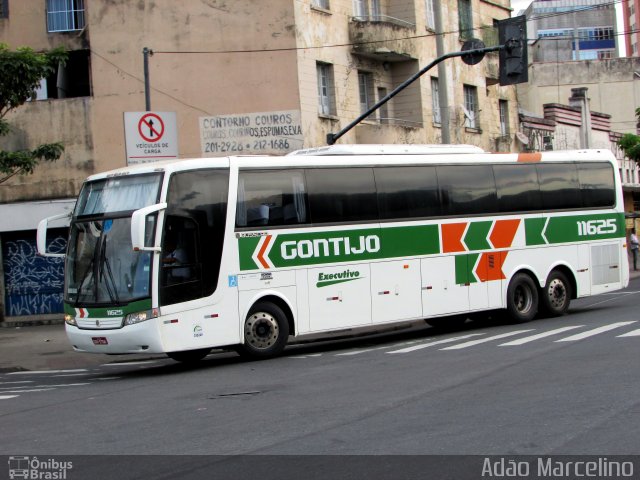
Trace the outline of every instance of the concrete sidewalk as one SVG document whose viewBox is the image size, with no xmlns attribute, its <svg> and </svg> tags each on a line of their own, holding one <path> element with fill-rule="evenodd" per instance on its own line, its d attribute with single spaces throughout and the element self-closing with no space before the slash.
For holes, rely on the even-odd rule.
<svg viewBox="0 0 640 480">
<path fill-rule="evenodd" d="M 35 324 L 27 322 L 14 323 L 9 326 L 0 324 L 0 373 L 27 370 L 46 370 L 55 369 L 60 370 L 67 369 L 84 368 L 107 363 L 133 361 L 154 358 L 166 358 L 165 354 L 131 355 L 112 355 L 79 353 L 73 351 L 67 339 L 64 327 L 61 318 L 57 324 Z M 631 279 L 640 277 L 640 271 L 631 271 Z"/>
</svg>

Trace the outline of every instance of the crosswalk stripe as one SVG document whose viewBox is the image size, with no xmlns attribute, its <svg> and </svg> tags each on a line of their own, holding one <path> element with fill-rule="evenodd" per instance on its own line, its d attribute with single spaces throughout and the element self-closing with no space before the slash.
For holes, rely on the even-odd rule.
<svg viewBox="0 0 640 480">
<path fill-rule="evenodd" d="M 452 346 L 440 349 L 441 350 L 454 350 L 466 348 L 480 344 L 499 339 L 520 334 L 532 331 L 532 329 L 528 329 L 524 330 L 520 330 L 509 332 L 502 334 L 477 340 L 475 340 Z"/>
<path fill-rule="evenodd" d="M 624 326 L 636 323 L 636 321 L 629 321 L 625 322 L 619 322 L 607 325 L 583 332 L 561 339 L 554 341 L 557 342 L 564 342 L 581 340 L 585 338 L 609 331 Z"/>
<path fill-rule="evenodd" d="M 640 336 L 640 329 L 635 329 L 637 330 L 634 330 L 624 334 L 618 336 L 618 338 L 623 337 L 631 337 Z"/>
<path fill-rule="evenodd" d="M 473 333 L 475 334 L 470 334 L 441 340 L 412 346 L 396 350 L 384 352 L 388 354 L 407 353 L 437 345 L 449 343 L 469 338 L 476 336 L 484 335 L 484 333 Z"/>
<path fill-rule="evenodd" d="M 579 325 L 575 326 L 568 326 L 534 335 L 515 340 L 505 343 L 498 345 L 501 346 L 516 346 L 531 342 L 536 340 L 554 335 L 578 328 L 583 327 L 583 325 Z"/>
<path fill-rule="evenodd" d="M 0 395 L 0 400 L 4 400 L 18 397 L 20 395 Z"/>
</svg>

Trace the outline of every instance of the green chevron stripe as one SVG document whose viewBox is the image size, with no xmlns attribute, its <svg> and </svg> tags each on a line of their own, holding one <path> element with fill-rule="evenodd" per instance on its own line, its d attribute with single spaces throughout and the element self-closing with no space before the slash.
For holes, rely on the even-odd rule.
<svg viewBox="0 0 640 480">
<path fill-rule="evenodd" d="M 487 250 L 492 249 L 487 238 L 493 224 L 493 221 L 483 221 L 481 222 L 472 222 L 469 226 L 466 234 L 464 238 L 464 242 L 470 251 L 481 250 Z"/>
</svg>

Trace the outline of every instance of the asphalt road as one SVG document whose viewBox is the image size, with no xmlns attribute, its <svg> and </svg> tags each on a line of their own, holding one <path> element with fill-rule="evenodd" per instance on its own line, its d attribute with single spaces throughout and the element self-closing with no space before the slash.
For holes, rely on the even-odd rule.
<svg viewBox="0 0 640 480">
<path fill-rule="evenodd" d="M 290 347 L 281 358 L 257 362 L 244 361 L 232 353 L 214 353 L 194 368 L 165 359 L 56 370 L 0 374 L 0 451 L 8 455 L 254 455 L 321 455 L 637 455 L 640 449 L 640 278 L 635 278 L 627 290 L 573 302 L 569 315 L 520 325 L 504 325 L 489 321 L 470 322 L 458 331 L 444 332 L 427 327 L 355 339 L 323 342 Z M 149 468 L 176 473 L 157 460 L 145 462 Z M 186 462 L 195 467 L 206 461 Z"/>
</svg>

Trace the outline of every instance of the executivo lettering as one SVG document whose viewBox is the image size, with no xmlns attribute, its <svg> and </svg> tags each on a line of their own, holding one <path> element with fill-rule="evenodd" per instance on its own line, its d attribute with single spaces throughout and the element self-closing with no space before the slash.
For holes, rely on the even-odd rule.
<svg viewBox="0 0 640 480">
<path fill-rule="evenodd" d="M 281 245 L 281 254 L 283 259 L 288 260 L 292 260 L 298 258 L 316 258 L 332 256 L 338 256 L 357 255 L 365 252 L 374 253 L 380 251 L 380 238 L 376 235 L 370 235 L 366 236 L 359 236 L 354 245 L 351 238 L 346 237 L 293 241 L 284 241 Z"/>
<path fill-rule="evenodd" d="M 360 272 L 358 271 L 345 270 L 345 271 L 337 273 L 331 273 L 327 274 L 322 272 L 318 274 L 318 280 L 315 287 L 319 288 L 327 286 L 346 282 L 356 280 L 363 278 Z"/>
</svg>

